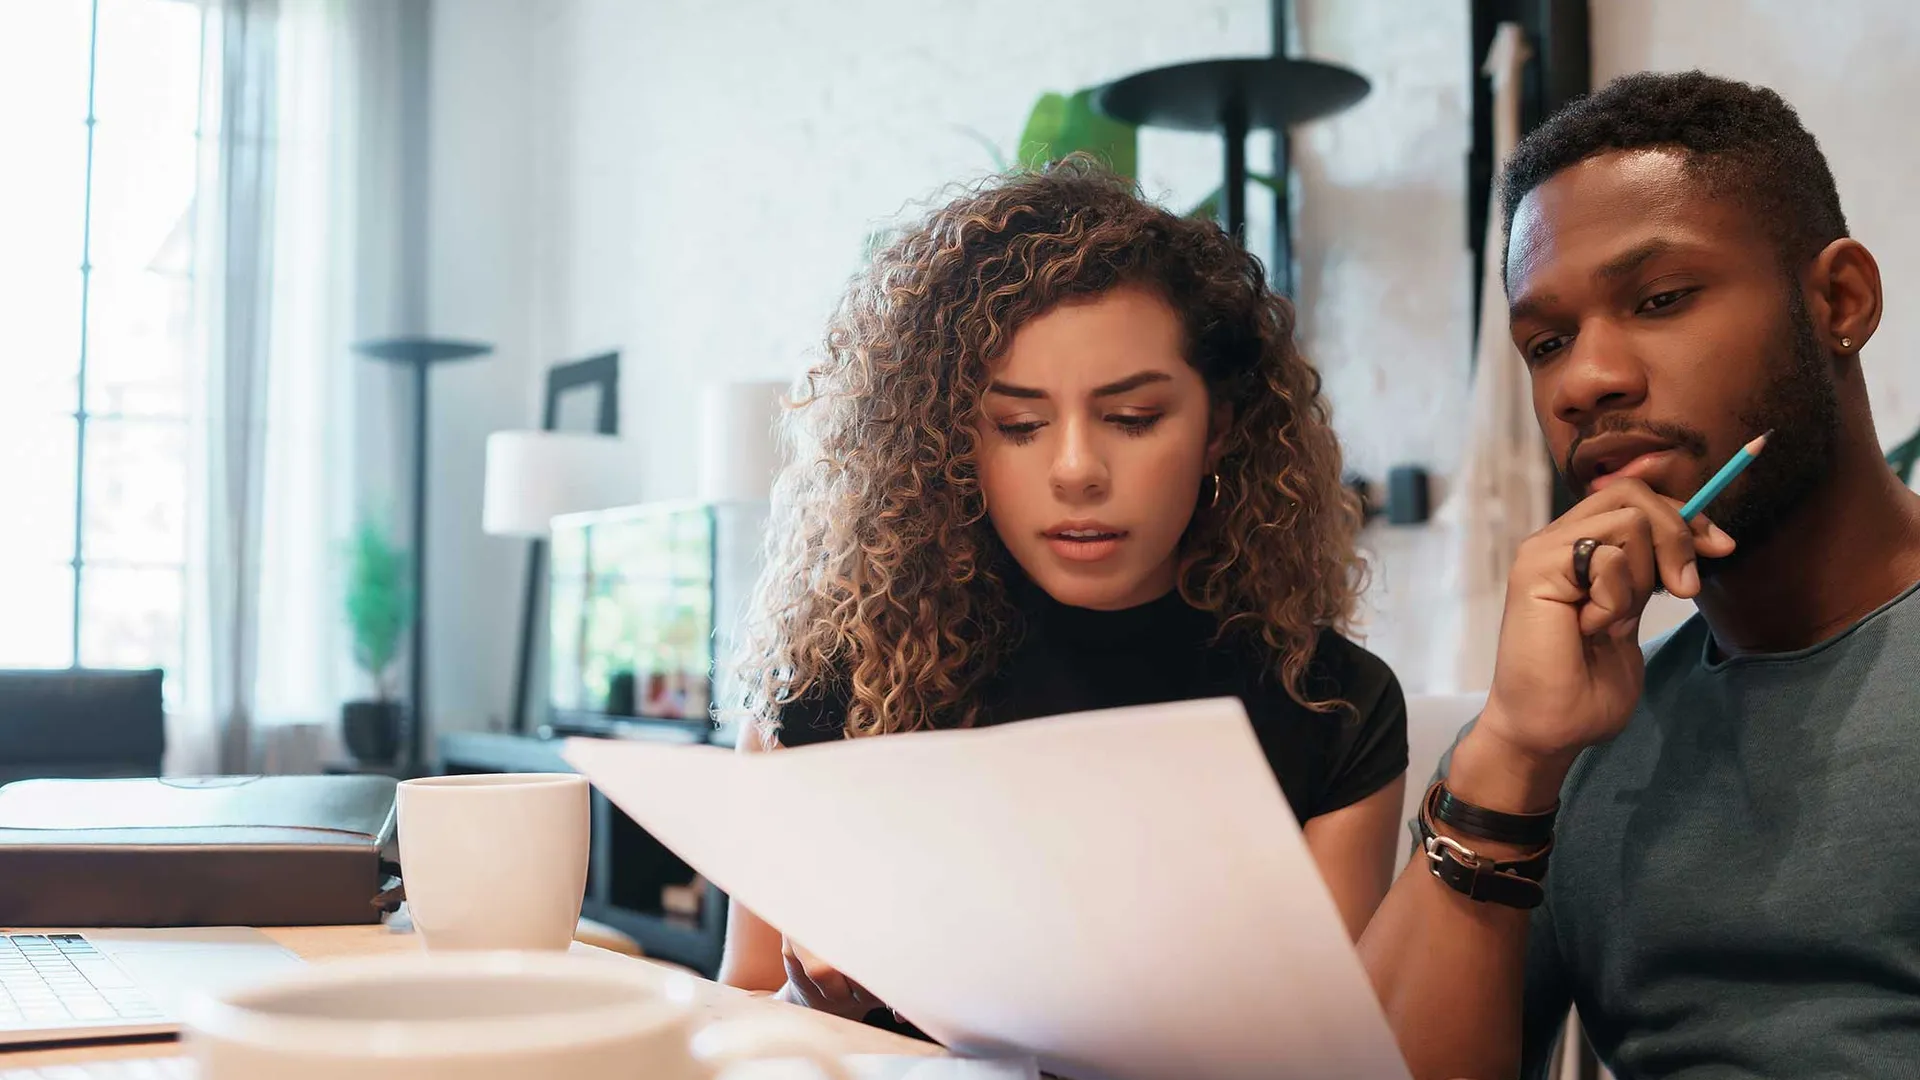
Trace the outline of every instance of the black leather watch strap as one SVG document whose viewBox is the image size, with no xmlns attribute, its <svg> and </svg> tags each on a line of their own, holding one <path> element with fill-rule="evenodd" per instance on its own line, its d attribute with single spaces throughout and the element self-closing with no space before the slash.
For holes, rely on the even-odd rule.
<svg viewBox="0 0 1920 1080">
<path fill-rule="evenodd" d="M 1480 855 L 1448 838 L 1428 832 L 1422 844 L 1430 872 L 1448 886 L 1472 899 L 1522 909 L 1537 908 L 1544 900 L 1544 882 L 1549 852 L 1541 851 L 1523 859 L 1501 862 Z"/>
<path fill-rule="evenodd" d="M 1548 844 L 1553 840 L 1558 806 L 1541 813 L 1519 814 L 1490 810 L 1458 799 L 1441 782 L 1436 782 L 1428 800 L 1434 820 L 1448 826 L 1454 831 L 1473 838 L 1525 847 L 1536 847 Z"/>
<path fill-rule="evenodd" d="M 1440 786 L 1436 784 L 1424 802 L 1418 821 L 1423 854 L 1433 875 L 1454 890 L 1473 899 L 1521 909 L 1537 908 L 1544 900 L 1544 880 L 1552 847 L 1550 831 L 1546 842 L 1512 859 L 1502 861 L 1479 853 L 1450 837 L 1439 835 L 1433 827 Z"/>
</svg>

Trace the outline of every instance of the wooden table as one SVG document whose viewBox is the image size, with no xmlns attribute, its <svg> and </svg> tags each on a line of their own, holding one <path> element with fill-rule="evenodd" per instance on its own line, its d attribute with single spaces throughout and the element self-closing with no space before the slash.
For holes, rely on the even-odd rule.
<svg viewBox="0 0 1920 1080">
<path fill-rule="evenodd" d="M 695 977 L 696 998 L 701 1023 L 781 1012 L 816 1027 L 842 1054 L 943 1055 L 941 1047 L 826 1014 L 819 1013 Z M 379 925 L 287 928 L 265 928 L 261 931 L 300 957 L 316 964 L 339 958 L 417 951 L 421 948 L 417 937 L 406 929 Z M 181 1053 L 178 1042 L 167 1040 L 65 1046 L 54 1049 L 0 1049 L 0 1071 L 60 1064 L 176 1056 Z M 576 942 L 574 951 L 603 951 Z M 643 959 L 628 959 L 620 962 L 650 963 Z"/>
</svg>

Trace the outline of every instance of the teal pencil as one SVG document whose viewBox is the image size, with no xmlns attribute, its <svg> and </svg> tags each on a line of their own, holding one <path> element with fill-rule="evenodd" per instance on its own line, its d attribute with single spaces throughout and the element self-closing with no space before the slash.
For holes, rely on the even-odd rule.
<svg viewBox="0 0 1920 1080">
<path fill-rule="evenodd" d="M 1760 454 L 1773 431 L 1771 429 L 1749 442 L 1728 461 L 1680 510 L 1681 519 L 1689 522 L 1696 516 L 1715 498 Z"/>
</svg>

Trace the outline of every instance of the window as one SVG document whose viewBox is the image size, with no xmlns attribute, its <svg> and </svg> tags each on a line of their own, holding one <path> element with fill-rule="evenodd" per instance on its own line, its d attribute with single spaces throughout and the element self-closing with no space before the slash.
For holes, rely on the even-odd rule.
<svg viewBox="0 0 1920 1080">
<path fill-rule="evenodd" d="M 189 423 L 199 403 L 190 350 L 203 22 L 200 5 L 180 0 L 39 0 L 9 6 L 0 21 L 0 128 L 8 164 L 0 173 L 0 666 L 163 666 L 171 701 L 182 694 L 190 507 L 198 482 Z"/>
</svg>

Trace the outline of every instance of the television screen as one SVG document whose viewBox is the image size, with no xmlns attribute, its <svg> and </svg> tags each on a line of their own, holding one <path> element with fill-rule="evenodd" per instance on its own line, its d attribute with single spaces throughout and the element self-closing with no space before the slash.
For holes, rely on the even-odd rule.
<svg viewBox="0 0 1920 1080">
<path fill-rule="evenodd" d="M 550 700 L 555 726 L 599 726 L 622 719 L 708 721 L 711 696 L 714 618 L 714 519 L 710 506 L 659 504 L 556 519 L 550 547 Z"/>
</svg>

